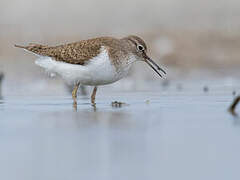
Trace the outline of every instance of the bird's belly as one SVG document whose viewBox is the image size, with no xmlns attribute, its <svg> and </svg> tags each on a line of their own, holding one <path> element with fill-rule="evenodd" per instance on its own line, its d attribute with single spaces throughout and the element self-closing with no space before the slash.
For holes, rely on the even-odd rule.
<svg viewBox="0 0 240 180">
<path fill-rule="evenodd" d="M 106 63 L 102 64 L 94 65 L 96 64 L 90 64 L 86 65 L 85 70 L 82 72 L 79 71 L 79 75 L 77 79 L 78 79 L 81 84 L 86 85 L 103 85 L 112 83 L 120 79 L 118 75 L 114 66 L 109 63 L 110 64 Z"/>
<path fill-rule="evenodd" d="M 84 85 L 89 85 L 93 86 L 109 84 L 117 81 L 126 75 L 128 73 L 121 73 L 117 72 L 115 67 L 111 62 L 109 59 L 108 54 L 107 55 L 104 51 L 101 53 L 96 57 L 92 59 L 87 63 L 85 65 L 81 65 L 71 64 L 63 62 L 57 61 L 49 57 L 44 57 L 37 60 L 36 63 L 38 65 L 50 72 L 55 73 L 62 77 L 67 83 L 72 84 L 78 82 L 79 82 Z"/>
</svg>

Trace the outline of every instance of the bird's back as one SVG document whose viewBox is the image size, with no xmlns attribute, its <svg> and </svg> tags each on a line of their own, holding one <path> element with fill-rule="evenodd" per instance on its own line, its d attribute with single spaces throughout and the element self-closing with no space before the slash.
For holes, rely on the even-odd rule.
<svg viewBox="0 0 240 180">
<path fill-rule="evenodd" d="M 120 43 L 121 44 L 119 39 L 117 39 L 109 37 L 101 37 L 99 38 L 84 40 L 77 42 L 67 44 L 55 46 L 48 46 L 37 44 L 29 44 L 29 46 L 23 46 L 15 45 L 16 47 L 23 48 L 38 55 L 43 56 L 47 56 L 53 58 L 57 61 L 62 61 L 68 63 L 74 64 L 78 64 L 82 65 L 87 61 L 98 55 L 101 51 L 101 47 L 103 46 L 107 48 L 111 45 L 111 49 L 110 47 L 109 50 L 116 50 L 113 46 L 117 47 Z"/>
</svg>

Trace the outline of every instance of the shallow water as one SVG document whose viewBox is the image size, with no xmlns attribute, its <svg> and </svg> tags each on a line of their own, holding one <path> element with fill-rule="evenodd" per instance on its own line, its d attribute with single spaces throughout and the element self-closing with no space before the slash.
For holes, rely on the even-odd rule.
<svg viewBox="0 0 240 180">
<path fill-rule="evenodd" d="M 136 92 L 114 93 L 106 95 L 100 94 L 97 98 L 97 105 L 96 109 L 90 106 L 88 98 L 81 97 L 78 101 L 78 108 L 77 112 L 73 110 L 71 97 L 67 96 L 41 96 L 33 97 L 11 96 L 0 101 L 0 179 L 15 180 L 50 179 L 105 179 L 163 179 L 167 180 L 174 179 L 225 179 L 239 179 L 240 151 L 240 119 L 228 113 L 227 108 L 231 103 L 233 96 L 227 92 L 195 92 L 191 94 L 184 92 Z M 118 109 L 110 105 L 112 100 L 119 100 L 128 104 Z"/>
</svg>

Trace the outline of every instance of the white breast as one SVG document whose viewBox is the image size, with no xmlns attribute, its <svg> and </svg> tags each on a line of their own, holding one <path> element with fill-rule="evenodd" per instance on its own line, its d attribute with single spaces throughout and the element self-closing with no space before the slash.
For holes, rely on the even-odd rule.
<svg viewBox="0 0 240 180">
<path fill-rule="evenodd" d="M 50 57 L 42 57 L 35 61 L 36 64 L 42 67 L 47 71 L 51 73 L 55 73 L 59 75 L 70 84 L 70 83 L 74 83 L 79 82 L 84 85 L 100 85 L 109 84 L 114 82 L 124 77 L 127 73 L 129 68 L 125 69 L 124 72 L 120 71 L 117 72 L 115 67 L 111 62 L 108 55 L 107 51 L 103 46 L 101 52 L 99 55 L 88 61 L 88 63 L 84 65 L 76 65 L 58 61 L 55 60 Z"/>
</svg>

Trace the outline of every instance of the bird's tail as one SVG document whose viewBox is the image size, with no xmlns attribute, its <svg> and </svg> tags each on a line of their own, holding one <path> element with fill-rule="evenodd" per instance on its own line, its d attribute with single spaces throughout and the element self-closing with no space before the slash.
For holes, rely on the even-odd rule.
<svg viewBox="0 0 240 180">
<path fill-rule="evenodd" d="M 29 44 L 28 46 L 16 45 L 17 44 L 13 45 L 18 48 L 23 48 L 23 49 L 31 52 L 37 55 L 43 55 L 43 56 L 47 55 L 45 51 L 50 47 L 47 46 L 33 43 L 29 43 Z"/>
<path fill-rule="evenodd" d="M 27 48 L 27 46 L 23 46 L 15 44 L 14 46 L 18 48 L 28 49 Z"/>
</svg>

